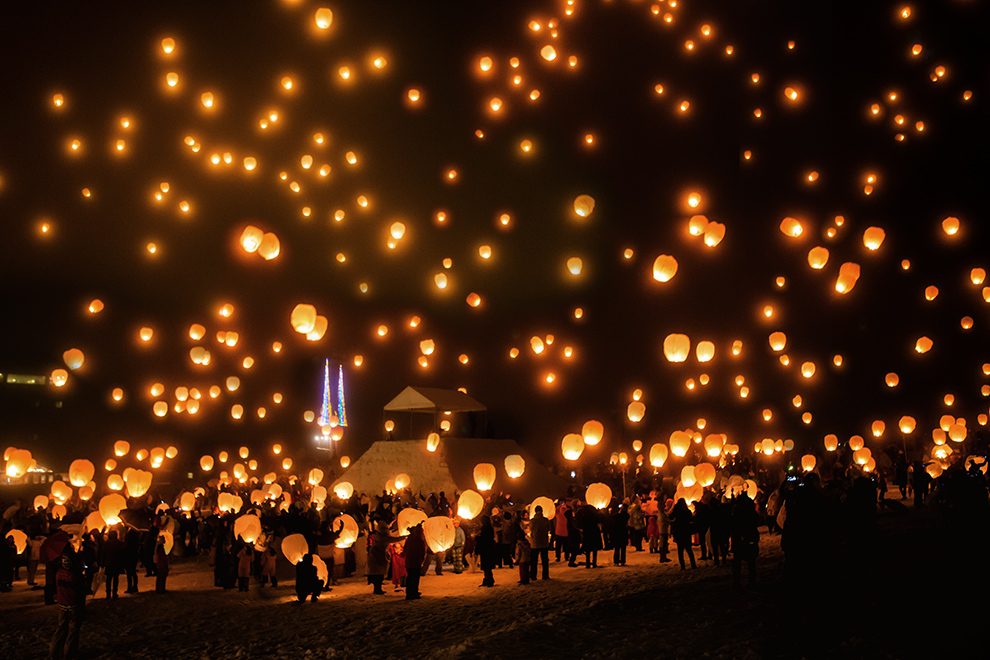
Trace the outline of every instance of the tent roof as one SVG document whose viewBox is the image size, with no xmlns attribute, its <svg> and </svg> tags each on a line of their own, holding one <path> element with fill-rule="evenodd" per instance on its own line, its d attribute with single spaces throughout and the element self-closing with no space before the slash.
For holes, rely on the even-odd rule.
<svg viewBox="0 0 990 660">
<path fill-rule="evenodd" d="M 409 386 L 383 407 L 385 411 L 420 412 L 434 412 L 438 411 L 465 412 L 485 411 L 486 407 L 471 397 L 459 391 L 438 388 L 418 387 Z"/>
</svg>

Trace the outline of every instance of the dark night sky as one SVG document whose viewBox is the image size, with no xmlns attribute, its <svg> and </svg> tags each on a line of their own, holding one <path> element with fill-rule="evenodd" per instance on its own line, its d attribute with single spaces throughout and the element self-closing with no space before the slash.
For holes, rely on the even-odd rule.
<svg viewBox="0 0 990 660">
<path fill-rule="evenodd" d="M 526 22 L 558 13 L 558 2 L 335 2 L 333 35 L 318 39 L 311 28 L 314 2 L 232 1 L 160 3 L 10 2 L 0 7 L 0 87 L 5 93 L 0 131 L 0 307 L 3 311 L 0 371 L 50 372 L 73 345 L 86 351 L 87 365 L 67 386 L 62 410 L 33 410 L 7 388 L 0 420 L 0 444 L 26 446 L 52 462 L 104 451 L 121 436 L 141 446 L 170 441 L 191 453 L 281 440 L 295 448 L 312 436 L 301 411 L 317 407 L 321 357 L 365 356 L 364 367 L 347 370 L 352 424 L 341 450 L 354 456 L 381 433 L 381 406 L 406 384 L 463 387 L 489 406 L 492 435 L 517 438 L 548 460 L 557 460 L 560 438 L 590 417 L 605 421 L 607 442 L 592 455 L 602 457 L 639 437 L 648 445 L 702 416 L 745 448 L 762 437 L 788 437 L 817 448 L 824 433 L 867 434 L 871 419 L 885 418 L 890 439 L 900 414 L 915 414 L 924 433 L 937 423 L 943 393 L 956 393 L 959 416 L 987 412 L 979 366 L 987 360 L 987 305 L 968 280 L 970 268 L 990 265 L 983 176 L 987 166 L 987 12 L 975 2 L 916 2 L 911 22 L 897 22 L 895 2 L 683 2 L 674 27 L 663 27 L 642 2 L 579 0 L 577 17 L 562 21 L 558 49 L 582 58 L 577 71 L 544 63 Z M 242 389 L 190 417 L 152 418 L 148 384 L 207 386 L 240 374 Z M 704 190 L 707 215 L 728 227 L 724 243 L 712 251 L 686 236 L 682 197 L 690 189 Z M 229 352 L 210 342 L 215 361 L 208 371 L 192 368 L 186 329 L 193 322 L 241 331 L 241 346 Z M 672 331 L 717 341 L 714 363 L 671 365 L 662 360 L 661 339 Z M 187 133 L 213 148 L 258 156 L 258 173 L 213 170 L 181 145 Z M 889 109 L 879 122 L 867 119 L 867 107 L 894 88 L 900 92 L 899 111 L 926 122 L 926 132 L 896 143 Z M 235 238 L 248 221 L 279 234 L 283 254 L 272 264 L 240 254 Z M 299 301 L 313 302 L 331 321 L 325 341 L 309 344 L 291 330 L 288 312 Z M 504 89 L 512 55 L 523 58 L 527 84 L 543 91 L 536 105 Z M 575 361 L 530 354 L 528 337 L 550 333 L 577 350 Z M 850 296 L 837 297 L 830 288 L 842 260 L 861 263 L 863 276 Z M 679 274 L 664 287 L 649 279 L 653 258 L 662 252 L 678 256 Z M 328 160 L 335 170 L 323 185 L 298 167 L 303 152 Z M 783 369 L 765 339 L 775 328 L 787 331 L 792 367 Z M 109 153 L 123 112 L 135 120 L 125 158 Z M 624 420 L 632 388 L 643 387 L 648 416 L 637 426 Z M 571 218 L 570 203 L 581 192 L 596 197 L 595 215 L 580 225 Z M 809 221 L 805 240 L 789 241 L 776 227 L 787 214 Z M 407 222 L 408 235 L 394 255 L 384 248 L 385 229 L 396 218 Z M 444 256 L 454 259 L 452 290 L 439 294 L 430 283 Z M 231 421 L 227 410 L 237 402 L 269 407 L 268 418 Z M 805 253 L 819 243 L 833 252 L 825 272 L 811 271 Z M 870 224 L 886 228 L 880 252 L 867 254 L 860 237 Z M 716 37 L 688 56 L 682 43 L 708 22 Z M 497 59 L 495 82 L 482 80 L 471 67 L 483 52 Z M 429 370 L 417 367 L 418 342 L 434 338 L 439 346 Z M 262 134 L 256 120 L 270 106 L 282 110 L 278 129 Z M 567 281 L 562 263 L 573 254 L 586 260 L 581 281 Z M 371 75 L 364 60 L 376 48 L 388 53 L 388 70 Z M 504 118 L 494 120 L 483 111 L 495 90 L 508 101 Z M 949 214 L 963 220 L 961 237 L 947 241 L 939 224 Z M 220 110 L 210 117 L 198 109 L 199 92 L 216 91 Z M 150 194 L 163 179 L 173 186 L 168 208 L 153 205 Z M 805 427 L 789 400 L 800 392 L 816 420 Z M 402 101 L 409 85 L 425 91 L 424 107 L 412 112 Z M 143 323 L 157 328 L 153 347 L 138 348 L 133 337 Z M 823 243 L 822 232 L 837 213 L 847 218 L 837 240 Z M 713 378 L 708 388 L 688 394 L 682 382 L 705 371 Z M 184 76 L 179 94 L 164 93 L 161 80 L 168 69 Z M 162 36 L 176 37 L 179 56 L 168 62 L 158 55 Z M 784 102 L 783 87 L 797 82 L 806 95 L 796 108 Z M 333 74 L 344 62 L 356 68 L 357 81 L 343 87 Z M 287 72 L 296 77 L 299 93 L 283 97 L 276 82 Z M 305 185 L 295 196 L 275 177 L 283 168 Z M 809 383 L 796 375 L 802 360 L 816 360 L 819 374 Z M 936 341 L 930 354 L 913 356 L 914 340 L 925 333 Z M 483 241 L 495 246 L 494 264 L 481 266 L 475 252 Z M 213 310 L 224 300 L 236 304 L 235 318 L 222 324 Z M 63 144 L 75 135 L 86 143 L 82 157 L 67 157 Z M 865 197 L 861 179 L 871 169 L 882 177 L 875 193 Z M 107 400 L 114 385 L 127 390 L 127 406 L 111 409 Z M 493 220 L 506 209 L 516 218 L 512 232 L 498 231 Z M 753 396 L 741 402 L 731 379 L 744 373 Z M 54 236 L 41 240 L 35 228 L 43 216 L 55 222 Z M 537 142 L 536 154 L 524 159 L 515 145 L 525 136 Z M 728 346 L 736 337 L 747 342 L 742 359 L 728 360 Z M 353 203 L 359 193 L 371 194 L 375 208 L 362 215 Z M 770 301 L 779 308 L 775 322 L 761 322 L 758 309 Z M 190 219 L 180 218 L 173 206 L 184 197 L 195 204 Z M 67 108 L 56 114 L 48 101 L 55 90 L 67 95 Z M 472 311 L 463 300 L 473 290 L 485 296 L 484 308 Z M 317 128 L 332 136 L 324 151 L 308 140 Z M 93 296 L 107 303 L 98 318 L 83 313 Z M 348 170 L 341 155 L 353 147 L 364 161 Z M 392 328 L 387 342 L 375 341 L 372 330 L 382 321 Z M 590 129 L 599 137 L 595 150 L 582 149 L 581 136 Z M 418 334 L 401 327 L 411 313 L 424 319 Z M 449 164 L 461 170 L 457 186 L 441 181 Z M 554 389 L 538 381 L 546 367 L 558 371 Z M 950 70 L 938 85 L 927 78 L 937 63 Z M 453 218 L 441 229 L 430 218 L 441 207 Z M 896 391 L 882 384 L 888 370 L 902 376 Z M 153 261 L 142 250 L 150 239 L 163 249 Z M 934 283 L 942 293 L 926 304 L 922 289 Z M 681 98 L 692 99 L 689 117 L 674 112 Z M 258 361 L 249 373 L 236 364 L 248 353 Z M 815 187 L 801 181 L 810 168 L 822 173 Z M 328 220 L 334 208 L 348 209 L 344 224 Z M 964 313 L 976 319 L 972 332 L 959 330 Z M 287 348 L 276 358 L 267 347 L 278 338 Z M 924 43 L 923 58 L 907 56 L 914 42 Z M 569 317 L 576 304 L 587 312 L 580 324 Z M 269 404 L 274 390 L 286 393 L 282 407 Z M 764 406 L 776 411 L 771 425 L 759 418 Z M 839 371 L 829 364 L 835 352 L 846 358 Z M 651 91 L 658 80 L 669 90 L 662 98 Z"/>
</svg>

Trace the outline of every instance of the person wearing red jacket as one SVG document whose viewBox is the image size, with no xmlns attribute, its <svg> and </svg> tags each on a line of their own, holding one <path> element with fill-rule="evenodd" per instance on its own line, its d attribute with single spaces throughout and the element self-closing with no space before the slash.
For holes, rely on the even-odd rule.
<svg viewBox="0 0 990 660">
<path fill-rule="evenodd" d="M 422 522 L 411 529 L 404 545 L 404 552 L 407 575 L 406 580 L 406 600 L 420 599 L 419 584 L 423 565 L 426 555 L 426 542 Z"/>
<path fill-rule="evenodd" d="M 78 555 L 69 544 L 56 563 L 58 567 L 55 576 L 56 588 L 55 599 L 58 609 L 58 621 L 56 630 L 50 644 L 49 657 L 56 659 L 77 657 L 80 629 L 84 617 L 86 589 L 84 578 L 84 568 Z"/>
</svg>

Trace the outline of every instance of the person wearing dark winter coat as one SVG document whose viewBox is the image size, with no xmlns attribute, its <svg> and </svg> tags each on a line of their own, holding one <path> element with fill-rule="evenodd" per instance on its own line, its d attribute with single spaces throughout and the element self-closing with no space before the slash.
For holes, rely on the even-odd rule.
<svg viewBox="0 0 990 660">
<path fill-rule="evenodd" d="M 670 516 L 671 522 L 671 532 L 677 548 L 681 571 L 686 569 L 684 554 L 688 555 L 692 569 L 697 568 L 692 546 L 693 520 L 692 514 L 684 498 L 680 498 L 674 506 Z"/>
<path fill-rule="evenodd" d="M 741 564 L 745 559 L 748 568 L 747 572 L 749 584 L 755 583 L 756 577 L 756 561 L 758 554 L 759 533 L 758 529 L 759 519 L 753 500 L 745 492 L 736 499 L 732 508 L 730 524 L 733 553 L 733 576 L 735 585 L 739 586 L 741 575 Z"/>
<path fill-rule="evenodd" d="M 625 566 L 626 562 L 626 553 L 628 542 L 628 533 L 629 513 L 625 506 L 621 503 L 617 503 L 613 500 L 612 510 L 608 520 L 609 536 L 610 541 L 613 547 L 613 565 L 620 566 Z"/>
<path fill-rule="evenodd" d="M 141 534 L 131 526 L 127 531 L 124 537 L 124 568 L 126 572 L 126 577 L 127 583 L 125 593 L 138 593 L 138 575 L 137 568 L 141 551 Z"/>
<path fill-rule="evenodd" d="M 165 546 L 165 537 L 160 535 L 154 549 L 154 567 L 156 579 L 156 593 L 166 593 L 166 581 L 169 571 L 169 558 Z"/>
<path fill-rule="evenodd" d="M 585 555 L 585 568 L 597 568 L 597 552 L 603 548 L 601 532 L 599 524 L 599 514 L 596 508 L 586 503 L 578 509 L 576 516 L 576 523 L 581 533 L 581 550 Z"/>
<path fill-rule="evenodd" d="M 406 600 L 420 599 L 419 585 L 422 572 L 422 566 L 426 558 L 427 548 L 422 523 L 420 523 L 409 529 L 409 535 L 405 541 L 403 552 L 405 558 L 407 575 L 406 580 Z"/>
<path fill-rule="evenodd" d="M 118 599 L 119 576 L 125 567 L 125 557 L 126 549 L 123 542 L 118 539 L 118 534 L 116 530 L 110 530 L 100 550 L 100 563 L 103 567 L 105 572 L 105 590 L 107 599 Z"/>
<path fill-rule="evenodd" d="M 310 553 L 306 553 L 296 567 L 295 591 L 299 602 L 304 602 L 309 596 L 315 603 L 323 587 L 322 581 L 318 578 L 317 569 L 313 562 L 313 555 Z"/>
<path fill-rule="evenodd" d="M 537 573 L 537 563 L 542 562 L 541 580 L 549 580 L 549 554 L 550 536 L 552 527 L 550 519 L 546 518 L 541 506 L 535 506 L 534 514 L 529 523 L 529 536 L 532 559 L 529 566 L 531 579 L 536 581 Z"/>
<path fill-rule="evenodd" d="M 254 557 L 254 551 L 252 546 L 248 544 L 244 544 L 237 554 L 238 562 L 238 591 L 247 592 L 249 587 L 250 579 Z"/>
<path fill-rule="evenodd" d="M 55 601 L 58 607 L 58 620 L 57 627 L 50 644 L 49 657 L 55 659 L 76 657 L 81 624 L 84 618 L 85 600 L 88 590 L 85 584 L 84 571 L 80 558 L 72 549 L 70 545 L 65 550 L 55 563 L 58 567 L 55 573 Z"/>
<path fill-rule="evenodd" d="M 389 567 L 389 559 L 387 555 L 387 548 L 390 543 L 404 541 L 402 537 L 390 536 L 389 531 L 384 521 L 378 520 L 368 538 L 367 569 L 368 583 L 374 586 L 373 594 L 385 595 L 382 584 Z"/>
<path fill-rule="evenodd" d="M 711 525 L 710 530 L 710 537 L 712 556 L 715 566 L 728 562 L 728 554 L 730 531 L 730 512 L 729 505 L 720 501 L 717 497 L 713 497 L 709 505 L 709 509 Z"/>
<path fill-rule="evenodd" d="M 484 575 L 483 581 L 481 586 L 486 587 L 493 587 L 495 583 L 493 574 L 492 572 L 498 561 L 498 547 L 496 543 L 494 530 L 490 518 L 485 516 L 482 521 L 482 525 L 477 538 L 476 549 Z"/>
</svg>

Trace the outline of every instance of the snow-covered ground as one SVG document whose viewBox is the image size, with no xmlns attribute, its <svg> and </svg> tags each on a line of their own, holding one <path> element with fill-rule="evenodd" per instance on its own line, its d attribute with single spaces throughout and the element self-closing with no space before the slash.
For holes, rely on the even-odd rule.
<svg viewBox="0 0 990 660">
<path fill-rule="evenodd" d="M 695 656 L 695 649 L 726 656 L 759 655 L 736 638 L 723 645 L 724 635 L 705 633 L 719 622 L 715 614 L 727 607 L 748 609 L 758 602 L 760 591 L 733 593 L 729 569 L 700 562 L 697 571 L 680 571 L 675 562 L 659 565 L 656 554 L 629 552 L 627 567 L 611 566 L 611 553 L 601 552 L 598 569 L 572 568 L 551 561 L 551 580 L 519 586 L 517 569 L 495 570 L 496 588 L 480 588 L 481 573 L 426 575 L 421 582 L 422 600 L 408 602 L 387 583 L 387 596 L 374 596 L 362 575 L 347 579 L 315 603 L 296 604 L 290 582 L 275 589 L 253 585 L 247 594 L 213 588 L 212 574 L 203 562 L 176 563 L 168 580 L 169 594 L 153 594 L 153 578 L 141 577 L 140 594 L 109 602 L 101 595 L 89 600 L 80 646 L 88 656 L 141 657 L 460 657 L 520 655 L 526 657 L 628 655 L 626 626 L 645 631 L 653 652 Z M 43 657 L 55 623 L 55 608 L 41 605 L 41 591 L 29 591 L 21 581 L 10 594 L 0 594 L 0 658 Z M 763 539 L 761 573 L 770 575 L 781 563 L 777 537 Z M 672 623 L 689 622 L 690 628 L 674 635 Z"/>
</svg>

